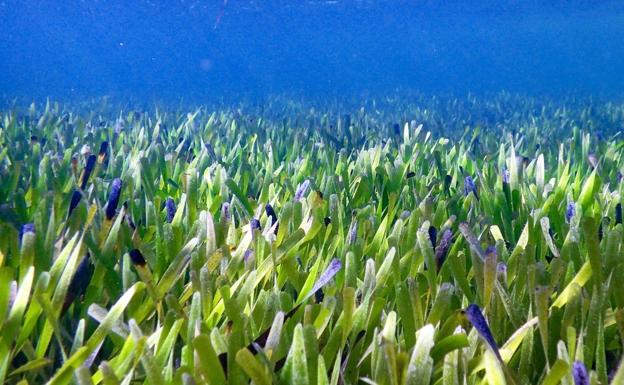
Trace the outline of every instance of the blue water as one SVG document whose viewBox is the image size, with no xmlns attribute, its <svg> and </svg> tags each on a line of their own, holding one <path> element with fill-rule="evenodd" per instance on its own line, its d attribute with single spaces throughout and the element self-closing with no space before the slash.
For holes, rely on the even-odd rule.
<svg viewBox="0 0 624 385">
<path fill-rule="evenodd" d="M 624 2 L 620 1 L 319 1 L 250 1 L 246 0 L 176 1 L 4 1 L 0 5 L 0 96 L 26 98 L 50 97 L 65 100 L 105 96 L 151 100 L 201 100 L 225 98 L 258 97 L 278 93 L 316 97 L 376 94 L 398 90 L 413 90 L 436 94 L 488 93 L 504 90 L 526 94 L 573 95 L 622 95 L 624 87 Z"/>
</svg>

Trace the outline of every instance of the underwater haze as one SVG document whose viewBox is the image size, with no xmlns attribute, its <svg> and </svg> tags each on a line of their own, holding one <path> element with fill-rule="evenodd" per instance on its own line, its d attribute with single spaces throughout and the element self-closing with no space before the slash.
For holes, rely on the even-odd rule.
<svg viewBox="0 0 624 385">
<path fill-rule="evenodd" d="M 452 0 L 385 1 L 227 0 L 197 1 L 0 0 L 0 384 L 99 385 L 338 385 L 624 385 L 624 22 L 624 1 Z"/>
<path fill-rule="evenodd" d="M 237 0 L 181 1 L 19 1 L 5 0 L 0 3 L 0 96 L 31 99 L 50 97 L 56 100 L 72 100 L 86 97 L 113 96 L 143 100 L 205 100 L 215 98 L 257 97 L 277 93 L 287 93 L 312 97 L 374 94 L 396 90 L 415 90 L 430 93 L 476 94 L 506 90 L 523 94 L 576 95 L 620 95 L 624 89 L 624 4 L 620 1 L 435 1 L 259 1 Z"/>
</svg>

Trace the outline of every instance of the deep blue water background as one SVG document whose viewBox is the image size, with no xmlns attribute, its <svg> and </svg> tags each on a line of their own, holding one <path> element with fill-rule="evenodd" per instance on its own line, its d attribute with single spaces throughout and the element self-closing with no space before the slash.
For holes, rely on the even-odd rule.
<svg viewBox="0 0 624 385">
<path fill-rule="evenodd" d="M 187 100 L 198 101 L 223 98 L 256 97 L 277 93 L 319 97 L 392 92 L 397 89 L 422 91 L 428 93 L 484 93 L 505 90 L 526 94 L 623 96 L 624 90 L 624 2 L 620 1 L 297 1 L 268 0 L 264 1 L 233 0 L 191 1 L 20 1 L 0 0 L 0 97 L 32 99 L 50 97 L 64 101 L 105 95 L 143 100 Z"/>
</svg>

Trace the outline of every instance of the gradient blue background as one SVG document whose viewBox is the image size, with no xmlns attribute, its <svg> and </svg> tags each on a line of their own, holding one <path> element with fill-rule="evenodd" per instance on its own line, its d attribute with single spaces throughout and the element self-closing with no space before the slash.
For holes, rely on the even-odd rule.
<svg viewBox="0 0 624 385">
<path fill-rule="evenodd" d="M 256 97 L 276 92 L 317 97 L 389 92 L 398 88 L 433 93 L 483 93 L 504 90 L 529 94 L 570 95 L 621 95 L 624 90 L 624 1 L 616 1 L 272 1 L 229 0 L 224 7 L 222 1 L 0 1 L 0 95 L 4 97 L 74 99 L 107 95 L 123 98 L 199 101 L 214 98 Z M 215 29 L 216 19 L 222 11 L 222 17 Z"/>
</svg>

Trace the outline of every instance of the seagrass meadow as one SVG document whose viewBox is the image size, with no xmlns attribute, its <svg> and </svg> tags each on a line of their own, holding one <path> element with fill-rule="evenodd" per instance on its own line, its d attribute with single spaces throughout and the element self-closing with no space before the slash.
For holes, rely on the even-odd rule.
<svg viewBox="0 0 624 385">
<path fill-rule="evenodd" d="M 277 96 L 255 104 L 134 108 L 101 100 L 80 104 L 47 103 L 0 110 L 0 383 L 17 384 L 318 384 L 553 385 L 624 384 L 624 230 L 622 219 L 624 156 L 624 102 L 583 99 L 549 100 L 502 93 L 485 97 L 391 96 L 347 103 L 306 101 Z"/>
</svg>

